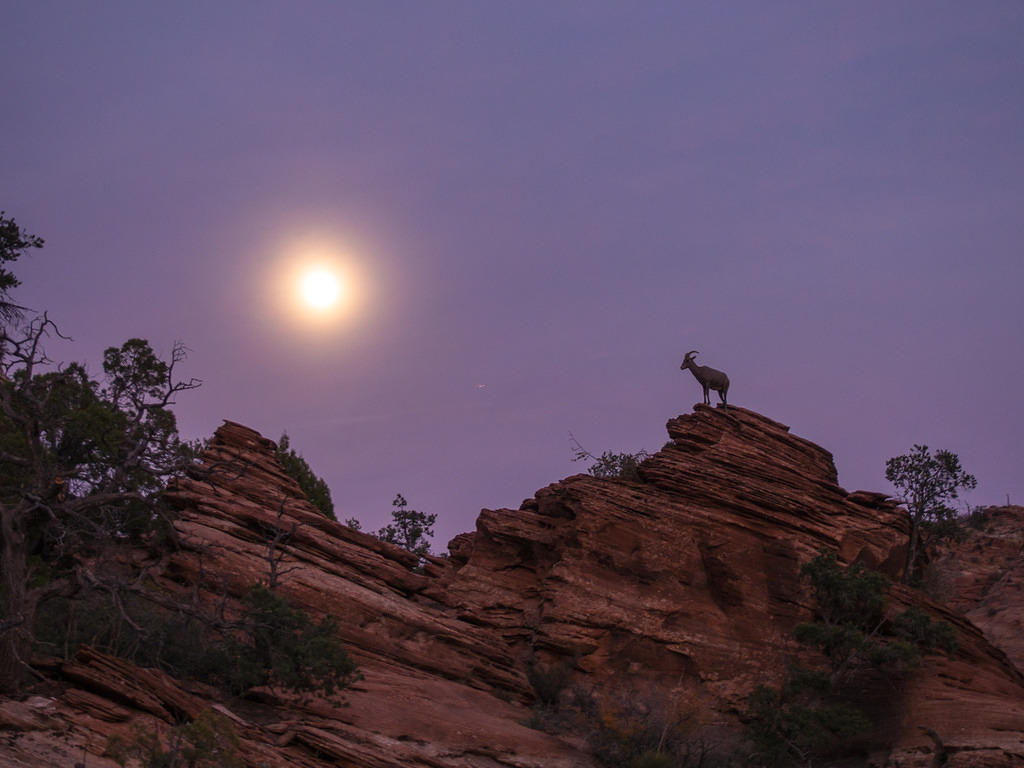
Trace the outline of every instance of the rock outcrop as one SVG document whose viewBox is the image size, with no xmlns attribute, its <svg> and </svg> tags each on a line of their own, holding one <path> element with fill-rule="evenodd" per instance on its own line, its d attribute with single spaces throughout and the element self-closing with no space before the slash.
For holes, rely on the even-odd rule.
<svg viewBox="0 0 1024 768">
<path fill-rule="evenodd" d="M 87 649 L 70 661 L 38 660 L 50 683 L 31 699 L 0 702 L 0 761 L 5 765 L 73 764 L 86 753 L 89 768 L 115 765 L 101 756 L 111 735 L 128 735 L 134 722 L 163 729 L 212 705 L 234 722 L 247 765 L 300 766 L 584 768 L 595 765 L 580 737 L 557 737 L 526 726 L 534 696 L 526 675 L 532 663 L 562 666 L 600 698 L 629 692 L 693 711 L 702 738 L 723 743 L 735 736 L 746 697 L 758 682 L 777 683 L 788 661 L 802 652 L 791 639 L 794 625 L 811 617 L 811 601 L 799 578 L 799 565 L 825 548 L 898 577 L 905 555 L 907 516 L 882 494 L 842 490 L 829 453 L 755 412 L 697 406 L 694 413 L 668 421 L 671 443 L 641 466 L 637 481 L 603 480 L 580 474 L 540 490 L 517 510 L 483 510 L 474 532 L 455 537 L 448 556 L 421 563 L 410 553 L 322 517 L 275 460 L 273 443 L 247 428 L 226 422 L 200 463 L 174 490 L 180 550 L 154 568 L 154 581 L 168 594 L 188 592 L 198 583 L 218 585 L 205 598 L 238 600 L 249 586 L 270 576 L 269 543 L 279 531 L 281 591 L 314 615 L 332 614 L 340 619 L 342 637 L 364 673 L 342 705 L 265 690 L 257 700 L 227 700 L 200 683 L 187 683 Z M 928 728 L 942 740 L 947 766 L 1016 765 L 1024 760 L 1024 677 L 1004 654 L 967 617 L 898 585 L 891 596 L 896 604 L 915 604 L 955 626 L 961 646 L 953 657 L 933 656 L 906 681 L 874 693 L 876 708 L 891 715 L 873 739 L 872 765 L 927 766 L 939 758 Z"/>
<path fill-rule="evenodd" d="M 1024 547 L 1024 506 L 1005 506 L 976 510 L 971 514 L 963 539 L 944 544 L 928 569 L 925 580 L 925 590 L 954 609 L 962 613 L 981 629 L 989 641 L 1007 653 L 1018 669 L 1024 671 Z"/>
</svg>

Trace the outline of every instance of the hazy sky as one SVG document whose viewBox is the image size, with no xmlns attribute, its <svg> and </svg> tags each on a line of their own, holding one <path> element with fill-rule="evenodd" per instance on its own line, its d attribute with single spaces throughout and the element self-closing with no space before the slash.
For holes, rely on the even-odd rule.
<svg viewBox="0 0 1024 768">
<path fill-rule="evenodd" d="M 17 264 L 19 302 L 49 311 L 75 342 L 51 347 L 53 357 L 98 362 L 104 348 L 141 335 L 165 355 L 177 339 L 193 350 L 182 372 L 206 382 L 176 409 L 186 437 L 206 436 L 228 418 L 276 439 L 284 431 L 331 488 L 339 518 L 356 517 L 372 530 L 387 522 L 395 492 L 439 518 L 435 547 L 472 526 L 481 507 L 516 506 L 538 488 L 587 467 L 570 462 L 569 431 L 593 452 L 657 450 L 667 439 L 663 424 L 701 400 L 699 385 L 678 365 L 687 350 L 731 376 L 730 401 L 772 417 L 833 452 L 843 487 L 888 491 L 884 461 L 920 443 L 954 450 L 979 481 L 970 503 L 1023 503 L 1024 379 L 1024 5 L 1020 2 L 483 2 L 26 2 L 5 2 L 0 33 L 0 207 L 47 242 L 44 250 Z M 314 322 L 280 304 L 292 267 L 314 245 L 329 252 L 353 283 L 348 307 L 329 321 Z"/>
</svg>

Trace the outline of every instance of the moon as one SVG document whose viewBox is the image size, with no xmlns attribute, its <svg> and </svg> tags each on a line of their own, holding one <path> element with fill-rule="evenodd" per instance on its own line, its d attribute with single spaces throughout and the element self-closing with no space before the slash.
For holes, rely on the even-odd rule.
<svg viewBox="0 0 1024 768">
<path fill-rule="evenodd" d="M 336 237 L 283 235 L 280 241 L 269 246 L 263 274 L 265 296 L 274 305 L 273 328 L 294 337 L 296 333 L 312 343 L 319 343 L 329 338 L 338 338 L 338 334 L 352 334 L 365 317 L 370 291 L 369 275 L 365 266 L 366 252 L 359 246 Z"/>
<path fill-rule="evenodd" d="M 303 302 L 312 309 L 322 311 L 328 310 L 336 306 L 341 299 L 342 289 L 341 281 L 337 273 L 324 267 L 317 267 L 309 270 L 302 275 L 300 279 L 299 289 Z"/>
</svg>

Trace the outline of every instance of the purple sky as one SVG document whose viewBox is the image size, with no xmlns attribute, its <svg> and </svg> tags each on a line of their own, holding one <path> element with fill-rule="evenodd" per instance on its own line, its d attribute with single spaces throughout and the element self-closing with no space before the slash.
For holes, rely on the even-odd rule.
<svg viewBox="0 0 1024 768">
<path fill-rule="evenodd" d="M 570 462 L 569 430 L 592 452 L 657 450 L 667 439 L 663 424 L 701 399 L 698 383 L 678 366 L 686 350 L 730 374 L 732 402 L 766 414 L 833 452 L 843 487 L 885 490 L 884 460 L 922 443 L 955 451 L 980 483 L 971 504 L 1023 503 L 1024 374 L 1024 5 L 1019 2 L 679 3 L 535 2 L 25 2 L 5 2 L 0 34 L 0 208 L 47 241 L 46 249 L 17 264 L 20 302 L 49 311 L 75 343 L 52 346 L 53 357 L 98 361 L 104 347 L 143 335 L 164 355 L 180 339 L 193 350 L 183 372 L 206 382 L 178 403 L 180 426 L 187 437 L 207 436 L 226 417 L 276 438 L 284 431 L 331 488 L 339 519 L 355 516 L 373 530 L 387 521 L 395 492 L 438 519 L 435 548 L 472 526 L 481 507 L 516 506 L 538 488 L 587 467 Z M 288 248 L 311 237 L 330 237 L 363 280 L 359 306 L 328 329 L 305 327 L 285 318 L 267 293 Z"/>
</svg>

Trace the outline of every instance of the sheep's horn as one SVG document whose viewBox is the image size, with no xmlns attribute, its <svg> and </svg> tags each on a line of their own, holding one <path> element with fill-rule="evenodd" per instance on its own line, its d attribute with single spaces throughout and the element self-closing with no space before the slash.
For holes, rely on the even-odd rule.
<svg viewBox="0 0 1024 768">
<path fill-rule="evenodd" d="M 688 358 L 698 353 L 698 351 L 696 350 L 692 350 L 686 354 L 685 357 Z"/>
</svg>

